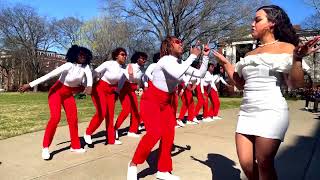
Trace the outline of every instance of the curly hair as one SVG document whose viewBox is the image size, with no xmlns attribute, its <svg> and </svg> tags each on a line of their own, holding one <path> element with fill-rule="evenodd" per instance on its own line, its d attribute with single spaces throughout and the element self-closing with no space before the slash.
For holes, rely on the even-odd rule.
<svg viewBox="0 0 320 180">
<path fill-rule="evenodd" d="M 278 6 L 274 5 L 269 5 L 267 6 L 263 6 L 257 9 L 257 11 L 262 10 L 267 14 L 267 17 L 268 21 L 275 23 L 274 28 L 274 32 L 273 32 L 276 39 L 280 41 L 285 42 L 292 44 L 296 46 L 299 44 L 299 39 L 294 28 L 293 27 L 287 14 L 283 9 Z"/>
<path fill-rule="evenodd" d="M 140 51 L 136 52 L 132 55 L 131 59 L 131 63 L 137 63 L 139 58 L 141 57 L 147 59 L 148 57 L 148 55 L 144 52 L 138 52 Z"/>
<path fill-rule="evenodd" d="M 119 47 L 115 49 L 112 51 L 112 59 L 115 60 L 116 60 L 116 57 L 122 52 L 124 52 L 127 56 L 127 53 L 125 49 L 121 47 Z"/>
<path fill-rule="evenodd" d="M 76 45 L 72 45 L 68 50 L 66 56 L 66 58 L 67 62 L 71 62 L 72 63 L 77 62 L 80 53 L 85 55 L 86 60 L 84 64 L 90 64 L 93 56 L 92 57 L 92 52 L 88 49 L 84 47 Z"/>
<path fill-rule="evenodd" d="M 172 54 L 172 40 L 176 38 L 175 36 L 169 36 L 167 37 L 162 41 L 160 49 L 160 57 L 164 57 L 163 56 Z"/>
</svg>

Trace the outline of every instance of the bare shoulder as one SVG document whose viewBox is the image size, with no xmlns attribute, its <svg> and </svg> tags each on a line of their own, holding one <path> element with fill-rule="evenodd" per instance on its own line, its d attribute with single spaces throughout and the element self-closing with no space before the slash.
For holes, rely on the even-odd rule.
<svg viewBox="0 0 320 180">
<path fill-rule="evenodd" d="M 283 42 L 279 42 L 278 45 L 279 46 L 278 50 L 282 52 L 280 53 L 286 53 L 291 54 L 293 51 L 295 47 L 294 45 L 289 43 Z"/>
<path fill-rule="evenodd" d="M 245 57 L 250 55 L 254 55 L 259 53 L 258 52 L 257 49 L 253 49 L 255 50 L 250 51 L 245 54 Z"/>
</svg>

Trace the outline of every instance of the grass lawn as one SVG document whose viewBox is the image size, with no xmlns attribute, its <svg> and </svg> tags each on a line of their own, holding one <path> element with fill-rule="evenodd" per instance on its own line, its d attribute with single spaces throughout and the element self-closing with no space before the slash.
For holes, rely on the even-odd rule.
<svg viewBox="0 0 320 180">
<path fill-rule="evenodd" d="M 48 93 L 22 93 L 24 94 L 16 93 L 0 93 L 0 140 L 3 139 L 19 135 L 44 129 L 47 123 L 49 116 L 49 110 L 47 101 L 47 97 Z M 84 99 L 77 99 L 78 115 L 80 122 L 90 121 L 95 111 L 91 98 L 88 96 Z M 221 98 L 221 109 L 234 108 L 239 107 L 241 100 L 240 98 Z M 116 104 L 115 115 L 115 119 L 121 110 L 121 106 L 118 100 Z M 59 125 L 61 126 L 66 125 L 64 110 L 62 110 L 61 120 Z M 181 103 L 179 100 L 179 108 Z"/>
</svg>

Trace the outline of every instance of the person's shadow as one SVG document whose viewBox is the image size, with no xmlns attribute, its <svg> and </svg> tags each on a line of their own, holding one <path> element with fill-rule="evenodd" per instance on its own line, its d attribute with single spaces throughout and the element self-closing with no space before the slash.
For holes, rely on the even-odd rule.
<svg viewBox="0 0 320 180">
<path fill-rule="evenodd" d="M 196 158 L 193 156 L 191 156 L 191 159 L 201 163 L 207 166 L 211 169 L 212 175 L 212 180 L 239 180 L 241 179 L 240 176 L 241 171 L 235 167 L 235 162 L 228 158 L 219 154 L 213 154 L 211 153 L 207 155 L 208 159 L 204 161 L 201 160 Z"/>
<path fill-rule="evenodd" d="M 145 169 L 138 173 L 138 178 L 144 178 L 149 175 L 155 174 L 157 171 L 158 153 L 159 149 L 155 149 L 157 150 L 152 151 L 149 155 L 146 161 L 148 162 L 149 168 Z M 186 145 L 186 147 L 181 146 L 177 145 L 174 144 L 172 148 L 171 155 L 172 157 L 177 155 L 187 150 L 191 150 L 191 146 L 190 145 Z"/>
</svg>

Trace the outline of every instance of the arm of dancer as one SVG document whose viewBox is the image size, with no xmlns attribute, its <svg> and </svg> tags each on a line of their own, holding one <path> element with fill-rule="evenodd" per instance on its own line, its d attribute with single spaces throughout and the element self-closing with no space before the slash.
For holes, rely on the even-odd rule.
<svg viewBox="0 0 320 180">
<path fill-rule="evenodd" d="M 303 62 L 302 58 L 310 54 L 315 52 L 320 49 L 320 47 L 315 47 L 319 44 L 317 44 L 320 40 L 320 36 L 317 36 L 315 37 L 304 44 L 296 47 L 292 47 L 293 53 L 293 57 L 292 66 L 290 70 L 290 75 L 289 79 L 291 80 L 291 85 L 296 88 L 305 86 L 304 85 L 304 70 L 303 72 L 304 66 L 307 64 L 303 64 Z"/>
<path fill-rule="evenodd" d="M 92 91 L 92 87 L 93 81 L 92 72 L 89 65 L 86 65 L 85 69 L 84 67 L 84 71 L 86 78 L 86 87 L 84 91 L 84 93 L 89 94 L 87 95 L 91 95 Z"/>
<path fill-rule="evenodd" d="M 227 73 L 230 80 L 232 84 L 236 86 L 239 90 L 242 90 L 244 87 L 245 82 L 243 78 L 239 76 L 240 75 L 236 72 L 235 71 L 235 67 L 231 64 L 229 60 L 223 56 L 223 55 L 216 51 L 213 51 L 214 56 L 215 56 L 218 61 L 223 67 Z"/>
<path fill-rule="evenodd" d="M 27 89 L 31 88 L 56 76 L 61 74 L 62 72 L 67 71 L 72 67 L 72 63 L 66 62 L 68 63 L 66 63 L 62 65 L 45 75 L 33 81 L 28 84 L 25 84 L 21 86 L 18 90 L 21 92 L 25 92 Z"/>
</svg>

